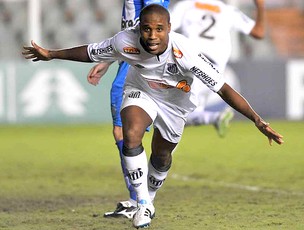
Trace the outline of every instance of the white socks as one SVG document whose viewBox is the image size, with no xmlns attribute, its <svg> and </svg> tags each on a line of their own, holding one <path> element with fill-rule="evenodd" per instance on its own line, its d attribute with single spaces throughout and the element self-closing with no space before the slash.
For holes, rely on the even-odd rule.
<svg viewBox="0 0 304 230">
<path fill-rule="evenodd" d="M 134 156 L 127 156 L 123 155 L 124 160 L 126 168 L 128 172 L 128 176 L 133 187 L 137 194 L 138 203 L 152 203 L 155 197 L 156 193 L 162 186 L 168 174 L 168 171 L 161 172 L 155 169 L 151 163 L 151 160 L 147 165 L 147 157 L 145 151 L 144 151 L 138 155 Z"/>
<path fill-rule="evenodd" d="M 148 172 L 147 157 L 145 152 L 143 149 L 143 152 L 138 155 L 134 156 L 127 156 L 123 155 L 123 156 L 125 163 L 126 168 L 128 172 L 128 176 L 133 187 L 137 194 L 137 199 L 139 203 L 144 202 L 151 203 L 151 202 L 148 190 L 147 178 Z"/>
<path fill-rule="evenodd" d="M 155 169 L 151 163 L 151 159 L 148 164 L 149 173 L 148 174 L 148 189 L 151 201 L 153 202 L 157 192 L 163 184 L 168 174 L 168 171 L 162 172 L 159 171 Z"/>
</svg>

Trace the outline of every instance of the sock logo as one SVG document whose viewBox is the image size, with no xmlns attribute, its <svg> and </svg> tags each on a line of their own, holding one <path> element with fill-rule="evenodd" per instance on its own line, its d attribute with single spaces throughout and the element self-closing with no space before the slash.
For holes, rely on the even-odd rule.
<svg viewBox="0 0 304 230">
<path fill-rule="evenodd" d="M 149 186 L 152 190 L 156 190 L 159 189 L 162 185 L 164 183 L 165 179 L 161 180 L 156 179 L 156 178 L 151 175 L 149 178 Z"/>
<path fill-rule="evenodd" d="M 139 168 L 135 170 L 130 170 L 127 176 L 129 177 L 129 179 L 133 181 L 139 179 L 142 175 L 143 177 L 143 172 L 141 168 Z"/>
</svg>

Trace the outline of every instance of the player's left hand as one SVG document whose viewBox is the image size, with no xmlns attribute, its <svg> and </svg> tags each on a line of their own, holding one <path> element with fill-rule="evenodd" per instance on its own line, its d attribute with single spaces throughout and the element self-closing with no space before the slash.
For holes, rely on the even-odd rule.
<svg viewBox="0 0 304 230">
<path fill-rule="evenodd" d="M 25 59 L 32 59 L 33 62 L 40 61 L 48 61 L 52 59 L 50 55 L 50 51 L 41 47 L 38 45 L 32 40 L 31 43 L 32 47 L 28 46 L 30 47 L 25 46 L 23 47 L 24 51 L 21 53 L 24 55 Z"/>
<path fill-rule="evenodd" d="M 95 86 L 98 84 L 102 76 L 106 73 L 108 69 L 111 64 L 112 63 L 102 62 L 92 67 L 89 72 L 87 76 L 87 79 L 89 83 Z"/>
<path fill-rule="evenodd" d="M 258 129 L 266 136 L 268 137 L 269 143 L 271 145 L 272 145 L 272 141 L 274 141 L 279 144 L 283 144 L 284 143 L 282 135 L 278 133 L 270 127 L 269 123 L 267 123 L 261 119 L 257 121 L 256 120 L 255 124 Z"/>
</svg>

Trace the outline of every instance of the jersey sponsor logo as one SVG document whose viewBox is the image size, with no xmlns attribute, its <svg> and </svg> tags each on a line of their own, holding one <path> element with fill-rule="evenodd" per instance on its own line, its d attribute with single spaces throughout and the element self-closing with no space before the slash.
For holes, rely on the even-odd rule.
<svg viewBox="0 0 304 230">
<path fill-rule="evenodd" d="M 182 80 L 178 82 L 176 86 L 176 88 L 180 89 L 185 92 L 187 93 L 190 92 L 191 88 L 191 87 L 187 82 L 186 80 Z"/>
<path fill-rule="evenodd" d="M 218 83 L 215 80 L 210 77 L 204 72 L 197 67 L 195 66 L 193 66 L 190 70 L 193 74 L 201 80 L 204 84 L 212 86 L 214 86 Z"/>
<path fill-rule="evenodd" d="M 209 59 L 206 58 L 203 53 L 199 53 L 199 55 L 197 55 L 209 65 L 218 73 L 220 72 L 214 67 L 214 66 Z"/>
<path fill-rule="evenodd" d="M 127 96 L 130 98 L 140 98 L 140 96 L 141 92 L 139 91 L 133 91 Z"/>
<path fill-rule="evenodd" d="M 176 58 L 182 58 L 183 56 L 183 54 L 179 49 L 173 48 L 173 53 Z"/>
<path fill-rule="evenodd" d="M 175 87 L 161 82 L 151 81 L 147 80 L 150 87 L 150 88 L 155 89 L 165 89 L 176 88 L 181 90 L 186 93 L 190 92 L 191 88 L 191 87 L 187 82 L 186 80 L 182 80 L 177 83 Z"/>
<path fill-rule="evenodd" d="M 129 174 L 127 175 L 129 179 L 133 181 L 139 179 L 142 175 L 143 177 L 143 172 L 141 168 L 139 168 L 135 170 L 131 170 L 127 173 Z"/>
<path fill-rule="evenodd" d="M 179 73 L 177 72 L 179 72 L 176 64 L 174 63 L 168 63 L 167 66 L 167 72 L 170 74 L 175 75 Z"/>
<path fill-rule="evenodd" d="M 148 83 L 150 87 L 150 88 L 155 89 L 163 89 L 174 88 L 174 87 L 160 82 L 150 81 L 148 81 Z"/>
<path fill-rule="evenodd" d="M 122 19 L 121 24 L 121 29 L 124 30 L 124 29 L 132 27 L 138 24 L 139 20 L 139 18 L 135 19 L 137 20 L 130 20 Z"/>
<path fill-rule="evenodd" d="M 113 51 L 113 49 L 112 45 L 110 45 L 104 48 L 94 49 L 92 49 L 92 55 L 98 55 L 104 53 L 109 53 Z"/>
<path fill-rule="evenodd" d="M 196 9 L 197 8 L 203 10 L 211 11 L 216 13 L 220 13 L 220 11 L 221 11 L 219 6 L 208 4 L 197 2 L 195 4 Z"/>
<path fill-rule="evenodd" d="M 140 50 L 138 48 L 132 47 L 124 47 L 123 50 L 125 53 L 130 54 L 140 54 Z"/>
</svg>

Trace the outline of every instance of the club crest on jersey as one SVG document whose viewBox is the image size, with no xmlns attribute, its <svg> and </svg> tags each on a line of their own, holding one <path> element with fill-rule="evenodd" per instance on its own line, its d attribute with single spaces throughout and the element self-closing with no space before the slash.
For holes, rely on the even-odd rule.
<svg viewBox="0 0 304 230">
<path fill-rule="evenodd" d="M 182 58 L 183 56 L 183 54 L 179 49 L 173 48 L 173 53 L 176 58 Z"/>
<path fill-rule="evenodd" d="M 175 75 L 179 72 L 176 64 L 174 63 L 168 63 L 167 66 L 167 72 L 170 74 Z"/>
<path fill-rule="evenodd" d="M 132 47 L 124 47 L 123 49 L 124 53 L 131 54 L 140 54 L 140 50 L 138 48 Z"/>
</svg>

